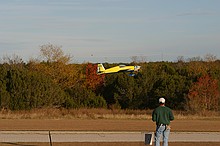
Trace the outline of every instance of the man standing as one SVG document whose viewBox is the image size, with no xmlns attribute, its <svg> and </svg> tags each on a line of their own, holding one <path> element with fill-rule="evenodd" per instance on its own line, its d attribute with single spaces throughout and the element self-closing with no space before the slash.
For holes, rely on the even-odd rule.
<svg viewBox="0 0 220 146">
<path fill-rule="evenodd" d="M 155 143 L 155 146 L 160 146 L 160 138 L 162 134 L 163 136 L 163 146 L 168 146 L 168 139 L 170 131 L 170 121 L 174 120 L 174 117 L 171 109 L 165 106 L 165 100 L 164 98 L 160 98 L 159 101 L 160 106 L 155 109 L 152 114 L 152 120 L 157 123 L 156 124 Z"/>
</svg>

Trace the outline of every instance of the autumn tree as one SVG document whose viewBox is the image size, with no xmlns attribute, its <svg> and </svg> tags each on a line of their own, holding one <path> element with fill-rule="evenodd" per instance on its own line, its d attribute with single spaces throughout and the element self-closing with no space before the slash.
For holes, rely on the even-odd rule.
<svg viewBox="0 0 220 146">
<path fill-rule="evenodd" d="M 67 88 L 71 88 L 75 86 L 81 79 L 80 72 L 82 70 L 81 67 L 83 65 L 74 64 L 70 64 L 70 59 L 71 59 L 70 55 L 64 55 L 66 54 L 62 51 L 61 47 L 55 45 L 49 44 L 45 44 L 47 45 L 42 45 L 40 48 L 41 55 L 45 60 L 42 62 L 30 61 L 28 65 L 29 65 L 29 69 L 43 73 L 49 77 L 55 82 L 53 83 L 59 84 L 63 89 Z"/>
<path fill-rule="evenodd" d="M 62 50 L 62 46 L 59 46 L 55 45 L 48 43 L 50 44 L 47 44 L 40 46 L 40 49 L 41 55 L 46 61 L 51 63 L 52 62 L 63 62 L 61 63 L 66 64 L 70 62 L 71 58 L 71 56 L 69 55 L 65 55 L 63 51 Z"/>
<path fill-rule="evenodd" d="M 66 90 L 71 97 L 66 102 L 65 107 L 68 108 L 92 108 L 106 108 L 106 103 L 105 99 L 101 96 L 100 97 L 99 89 L 103 86 L 104 80 L 104 75 L 100 75 L 100 76 L 96 74 L 97 65 L 95 64 L 87 63 L 89 64 L 83 64 L 82 74 L 79 76 L 82 76 L 82 78 L 81 82 L 77 83 L 73 88 L 70 88 Z"/>
<path fill-rule="evenodd" d="M 103 86 L 104 82 L 105 75 L 104 74 L 100 75 L 97 75 L 97 64 L 94 64 L 88 63 L 86 69 L 86 84 L 88 88 L 94 90 L 92 91 L 97 91 Z"/>
<path fill-rule="evenodd" d="M 205 75 L 205 76 L 200 77 L 197 82 L 194 83 L 189 91 L 188 97 L 189 99 L 189 105 L 190 109 L 197 112 L 199 111 L 214 110 L 218 110 L 219 102 L 220 98 L 220 94 L 218 88 L 218 80 L 214 79 L 212 79 L 209 75 Z"/>
</svg>

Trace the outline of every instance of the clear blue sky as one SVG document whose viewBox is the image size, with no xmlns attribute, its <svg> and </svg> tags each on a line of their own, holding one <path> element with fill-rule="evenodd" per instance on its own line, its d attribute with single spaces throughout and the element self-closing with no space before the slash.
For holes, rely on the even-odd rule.
<svg viewBox="0 0 220 146">
<path fill-rule="evenodd" d="M 131 56 L 141 56 L 147 61 L 175 61 L 179 55 L 185 58 L 189 58 L 198 56 L 203 57 L 207 54 L 215 55 L 219 60 L 220 56 L 220 0 L 0 0 L 0 57 L 7 56 L 17 55 L 26 60 L 30 58 L 36 58 L 40 53 L 40 46 L 49 43 L 60 46 L 66 54 L 70 54 L 78 62 L 123 62 L 127 62 L 131 61 Z"/>
</svg>

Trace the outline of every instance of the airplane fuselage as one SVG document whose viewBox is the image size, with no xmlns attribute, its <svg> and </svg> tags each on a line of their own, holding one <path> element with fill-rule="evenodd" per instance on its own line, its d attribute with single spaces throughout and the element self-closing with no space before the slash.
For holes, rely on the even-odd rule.
<svg viewBox="0 0 220 146">
<path fill-rule="evenodd" d="M 140 66 L 130 66 L 121 65 L 117 66 L 110 68 L 102 70 L 99 70 L 98 74 L 102 74 L 107 73 L 105 74 L 109 73 L 124 72 L 124 71 L 127 72 L 131 72 L 138 71 L 140 68 Z"/>
</svg>

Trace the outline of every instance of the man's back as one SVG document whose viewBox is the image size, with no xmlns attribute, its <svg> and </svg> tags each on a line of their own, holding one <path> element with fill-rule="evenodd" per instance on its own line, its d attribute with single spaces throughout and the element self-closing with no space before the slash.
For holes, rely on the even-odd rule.
<svg viewBox="0 0 220 146">
<path fill-rule="evenodd" d="M 163 124 L 168 125 L 170 124 L 170 121 L 174 120 L 174 117 L 172 112 L 171 109 L 165 106 L 161 106 L 157 107 L 153 112 L 152 115 L 152 119 L 155 123 L 156 122 L 157 125 Z"/>
</svg>

